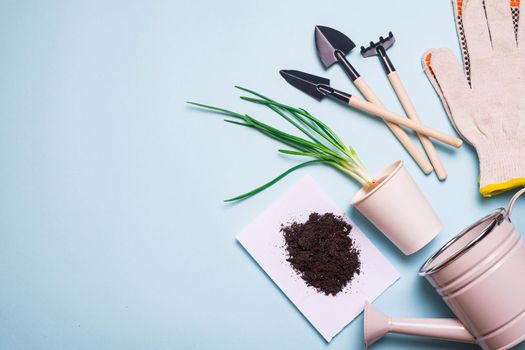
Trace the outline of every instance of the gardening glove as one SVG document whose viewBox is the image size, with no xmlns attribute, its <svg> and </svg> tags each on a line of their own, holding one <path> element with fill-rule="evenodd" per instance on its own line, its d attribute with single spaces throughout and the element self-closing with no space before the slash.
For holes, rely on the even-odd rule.
<svg viewBox="0 0 525 350">
<path fill-rule="evenodd" d="M 452 51 L 448 49 L 432 49 L 423 56 L 423 65 L 428 77 L 439 95 L 453 125 L 463 138 L 475 148 L 479 159 L 480 175 L 480 193 L 485 196 L 491 196 L 512 188 L 525 185 L 525 99 L 522 94 L 525 90 L 525 9 L 519 17 L 520 6 L 519 0 L 454 0 L 457 30 L 461 45 L 464 69 L 462 70 Z"/>
</svg>

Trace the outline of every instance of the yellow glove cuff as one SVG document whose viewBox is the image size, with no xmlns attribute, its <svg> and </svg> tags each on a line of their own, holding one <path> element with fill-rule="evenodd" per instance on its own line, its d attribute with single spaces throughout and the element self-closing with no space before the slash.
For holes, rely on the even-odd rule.
<svg viewBox="0 0 525 350">
<path fill-rule="evenodd" d="M 485 197 L 490 197 L 501 193 L 514 188 L 519 187 L 525 187 L 525 178 L 516 178 L 500 183 L 494 184 L 490 184 L 480 188 L 480 193 Z"/>
</svg>

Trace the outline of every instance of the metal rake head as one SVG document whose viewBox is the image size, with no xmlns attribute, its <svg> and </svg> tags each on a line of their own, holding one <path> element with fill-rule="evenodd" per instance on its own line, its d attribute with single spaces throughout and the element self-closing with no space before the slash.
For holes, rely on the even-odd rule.
<svg viewBox="0 0 525 350">
<path fill-rule="evenodd" d="M 370 42 L 370 45 L 367 47 L 361 46 L 361 55 L 364 57 L 379 56 L 377 49 L 380 45 L 385 51 L 389 48 L 394 44 L 395 40 L 394 36 L 393 36 L 392 32 L 389 32 L 388 36 L 385 38 L 381 36 L 377 42 Z"/>
</svg>

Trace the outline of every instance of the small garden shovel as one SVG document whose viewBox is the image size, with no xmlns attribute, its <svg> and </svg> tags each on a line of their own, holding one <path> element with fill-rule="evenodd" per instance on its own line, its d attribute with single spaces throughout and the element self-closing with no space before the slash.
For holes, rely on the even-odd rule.
<svg viewBox="0 0 525 350">
<path fill-rule="evenodd" d="M 348 93 L 335 89 L 330 86 L 330 80 L 322 77 L 295 70 L 281 70 L 280 74 L 288 83 L 318 100 L 320 100 L 327 96 L 343 102 L 349 106 L 380 118 L 386 122 L 406 127 L 413 130 L 417 133 L 425 135 L 457 148 L 461 147 L 463 142 L 460 139 L 424 125 L 418 122 L 403 117 L 384 108 L 367 101 L 361 99 Z"/>
</svg>

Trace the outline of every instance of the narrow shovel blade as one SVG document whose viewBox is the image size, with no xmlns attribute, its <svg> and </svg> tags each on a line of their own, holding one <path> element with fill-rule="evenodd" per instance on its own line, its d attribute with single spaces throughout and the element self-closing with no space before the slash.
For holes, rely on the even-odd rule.
<svg viewBox="0 0 525 350">
<path fill-rule="evenodd" d="M 319 56 L 323 64 L 327 68 L 336 62 L 337 62 L 336 51 L 339 51 L 345 55 L 347 55 L 355 46 L 354 42 L 344 34 L 332 28 L 319 25 L 315 27 L 315 40 Z"/>
<path fill-rule="evenodd" d="M 330 80 L 328 79 L 295 70 L 281 70 L 280 73 L 283 77 L 288 83 L 320 101 L 326 94 L 321 91 L 318 87 L 320 85 L 330 86 Z"/>
</svg>

